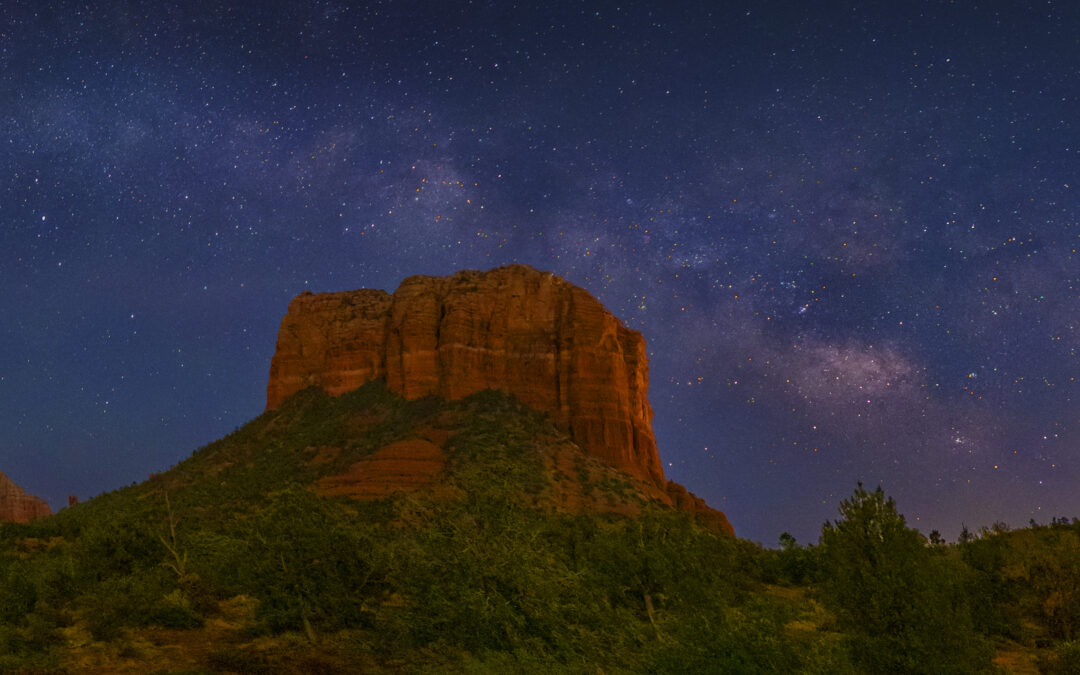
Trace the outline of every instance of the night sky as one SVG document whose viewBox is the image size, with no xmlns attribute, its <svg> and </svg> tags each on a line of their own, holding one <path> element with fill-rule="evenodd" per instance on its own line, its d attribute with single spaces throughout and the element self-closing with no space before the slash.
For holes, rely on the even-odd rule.
<svg viewBox="0 0 1080 675">
<path fill-rule="evenodd" d="M 0 470 L 56 507 L 147 478 L 260 414 L 278 325 L 291 297 L 305 290 L 394 289 L 404 277 L 524 262 L 585 287 L 648 341 L 655 429 L 667 474 L 727 513 L 739 534 L 773 546 L 783 530 L 810 544 L 858 482 L 883 487 L 914 526 L 955 539 L 961 528 L 1080 516 L 1080 8 L 1074 2 L 620 2 L 97 2 L 3 1 L 0 19 Z"/>
</svg>

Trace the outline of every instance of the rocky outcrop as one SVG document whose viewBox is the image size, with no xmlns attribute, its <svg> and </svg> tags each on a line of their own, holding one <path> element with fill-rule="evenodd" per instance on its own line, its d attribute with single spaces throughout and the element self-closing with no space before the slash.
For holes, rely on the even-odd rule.
<svg viewBox="0 0 1080 675">
<path fill-rule="evenodd" d="M 724 513 L 708 506 L 704 500 L 690 492 L 683 485 L 668 480 L 665 491 L 673 506 L 677 509 L 691 514 L 699 525 L 716 532 L 734 536 L 734 530 Z"/>
<path fill-rule="evenodd" d="M 728 534 L 734 533 L 724 514 L 707 506 L 704 501 L 664 478 L 651 425 L 652 411 L 647 399 L 648 365 L 643 336 L 627 328 L 586 291 L 552 274 L 519 264 L 485 272 L 463 271 L 448 277 L 415 276 L 405 279 L 393 294 L 369 289 L 331 293 L 303 293 L 292 300 L 280 327 L 267 390 L 267 409 L 274 409 L 299 390 L 316 385 L 334 396 L 351 391 L 374 379 L 383 379 L 390 389 L 411 400 L 432 394 L 452 401 L 485 389 L 502 390 L 551 417 L 587 455 L 598 458 L 647 484 L 650 497 L 688 512 L 703 526 Z M 405 489 L 432 481 L 443 465 L 437 442 L 430 446 L 391 447 L 319 485 L 320 492 L 379 498 L 387 489 Z M 387 486 L 376 485 L 378 475 L 386 479 Z"/>
<path fill-rule="evenodd" d="M 316 490 L 321 495 L 347 496 L 357 499 L 366 500 L 383 498 L 398 492 L 417 490 L 430 484 L 440 475 L 445 467 L 445 455 L 440 446 L 424 439 L 412 439 L 392 443 L 355 463 L 343 474 L 322 477 Z"/>
<path fill-rule="evenodd" d="M 0 522 L 16 522 L 25 523 L 51 514 L 51 509 L 45 501 L 35 496 L 26 494 L 22 489 L 0 471 Z"/>
<path fill-rule="evenodd" d="M 433 395 L 453 400 L 489 388 L 511 393 L 525 404 L 549 414 L 587 452 L 635 476 L 663 487 L 664 478 L 651 426 L 652 411 L 646 398 L 648 382 L 646 349 L 642 335 L 627 328 L 586 291 L 551 274 L 516 264 L 487 272 L 465 271 L 446 277 L 416 276 L 406 279 L 392 295 L 376 289 L 316 294 L 305 292 L 291 302 L 279 332 L 268 385 L 267 408 L 278 407 L 289 395 L 314 384 L 335 395 L 350 391 L 375 378 L 383 378 L 391 389 L 410 399 Z"/>
</svg>

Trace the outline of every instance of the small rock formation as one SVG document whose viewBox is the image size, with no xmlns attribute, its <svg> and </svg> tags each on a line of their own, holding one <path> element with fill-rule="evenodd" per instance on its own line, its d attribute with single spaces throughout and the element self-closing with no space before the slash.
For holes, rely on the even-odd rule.
<svg viewBox="0 0 1080 675">
<path fill-rule="evenodd" d="M 393 442 L 350 466 L 346 473 L 322 478 L 318 485 L 318 494 L 337 496 L 347 496 L 362 500 L 379 499 L 401 491 L 415 490 L 431 483 L 441 474 L 445 466 L 445 456 L 441 447 L 423 438 Z"/>
<path fill-rule="evenodd" d="M 665 490 L 668 497 L 671 501 L 671 505 L 677 509 L 691 514 L 698 524 L 708 529 L 734 536 L 734 530 L 724 513 L 708 506 L 704 500 L 690 492 L 683 485 L 668 480 Z"/>
<path fill-rule="evenodd" d="M 405 279 L 393 294 L 371 289 L 316 294 L 306 291 L 292 300 L 281 323 L 267 389 L 267 409 L 277 408 L 287 397 L 309 386 L 319 386 L 333 396 L 351 391 L 374 379 L 384 379 L 390 389 L 411 400 L 432 394 L 452 401 L 489 388 L 510 393 L 528 406 L 548 414 L 588 454 L 656 487 L 659 499 L 693 513 L 698 520 L 728 534 L 733 532 L 724 515 L 665 479 L 651 425 L 653 412 L 647 400 L 648 364 L 643 336 L 626 327 L 588 292 L 552 274 L 519 264 L 487 271 L 463 271 L 447 277 L 415 276 Z"/>
<path fill-rule="evenodd" d="M 519 264 L 486 272 L 464 271 L 449 277 L 416 276 L 405 279 L 393 295 L 376 289 L 316 294 L 306 292 L 293 299 L 281 324 L 268 385 L 267 408 L 275 408 L 296 391 L 316 384 L 332 395 L 348 392 L 373 379 L 384 378 L 390 389 L 411 400 L 433 394 L 452 401 L 488 388 L 506 391 L 535 409 L 548 413 L 584 450 L 637 477 L 664 485 L 664 477 L 651 426 L 652 411 L 646 398 L 648 379 L 645 343 L 640 333 L 626 328 L 589 293 L 555 276 Z"/>
<path fill-rule="evenodd" d="M 45 501 L 35 496 L 26 494 L 23 489 L 18 486 L 4 474 L 0 471 L 0 522 L 16 522 L 23 523 L 51 515 L 51 509 Z"/>
</svg>

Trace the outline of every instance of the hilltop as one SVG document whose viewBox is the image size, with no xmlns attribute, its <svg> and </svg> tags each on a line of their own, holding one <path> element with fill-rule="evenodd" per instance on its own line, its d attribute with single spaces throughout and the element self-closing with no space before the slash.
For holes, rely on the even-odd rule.
<svg viewBox="0 0 1080 675">
<path fill-rule="evenodd" d="M 598 662 L 622 669 L 710 654 L 717 646 L 695 645 L 702 625 L 725 621 L 759 582 L 739 569 L 743 542 L 695 524 L 693 515 L 670 508 L 652 486 L 585 452 L 546 417 L 501 392 L 483 391 L 453 402 L 430 397 L 409 401 L 376 380 L 336 398 L 317 388 L 304 389 L 231 434 L 149 480 L 87 501 L 30 524 L 0 526 L 0 653 L 0 672 L 5 663 L 78 672 L 145 672 L 146 667 L 203 672 L 334 672 L 461 668 L 471 661 L 503 670 L 524 659 L 535 669 L 585 669 Z M 756 636 L 739 650 L 762 649 Z M 792 658 L 788 650 L 763 660 Z"/>
<path fill-rule="evenodd" d="M 293 299 L 281 323 L 267 387 L 267 409 L 273 409 L 290 395 L 311 385 L 337 395 L 377 379 L 408 400 L 431 395 L 452 401 L 488 389 L 507 392 L 532 408 L 549 416 L 583 451 L 648 484 L 655 499 L 691 513 L 719 531 L 735 534 L 725 515 L 665 477 L 652 428 L 653 413 L 647 398 L 649 375 L 644 337 L 627 328 L 588 292 L 554 275 L 521 264 L 484 271 L 467 270 L 445 277 L 415 276 L 405 279 L 393 294 L 374 289 L 315 294 L 307 291 Z"/>
<path fill-rule="evenodd" d="M 891 498 L 859 486 L 815 546 L 801 546 L 785 533 L 778 551 L 736 538 L 723 515 L 663 477 L 652 436 L 643 341 L 580 290 L 551 275 L 517 266 L 492 271 L 407 279 L 395 294 L 369 291 L 298 295 L 281 325 L 263 414 L 147 480 L 26 523 L 0 523 L 0 672 L 113 673 L 597 672 L 714 673 L 999 672 L 1074 673 L 1080 666 L 1080 521 L 1062 519 L 1016 532 L 999 523 L 952 545 L 909 528 Z"/>
</svg>

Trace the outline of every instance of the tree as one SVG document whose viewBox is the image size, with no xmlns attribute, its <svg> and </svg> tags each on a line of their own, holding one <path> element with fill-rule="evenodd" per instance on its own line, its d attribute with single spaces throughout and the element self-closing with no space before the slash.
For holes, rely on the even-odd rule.
<svg viewBox="0 0 1080 675">
<path fill-rule="evenodd" d="M 1039 624 L 1046 627 L 1051 637 L 1068 641 L 1080 638 L 1080 536 L 1069 530 L 1058 527 L 1040 531 L 1025 530 L 1015 533 L 1001 575 L 1004 580 L 1016 583 L 1021 590 L 1019 604 L 1023 610 Z"/>
<path fill-rule="evenodd" d="M 910 673 L 929 672 L 977 672 L 990 667 L 990 649 L 974 630 L 963 592 L 966 569 L 953 553 L 944 549 L 927 547 L 921 533 L 907 527 L 892 498 L 887 499 L 881 487 L 868 492 L 860 483 L 852 497 L 840 503 L 841 520 L 824 524 L 821 540 L 824 556 L 823 600 L 835 613 L 842 628 L 855 636 L 851 644 L 853 661 L 870 672 Z"/>
<path fill-rule="evenodd" d="M 167 521 L 169 529 L 169 536 L 168 540 L 163 534 L 158 534 L 158 539 L 169 553 L 172 559 L 161 563 L 167 568 L 171 570 L 176 574 L 179 581 L 183 582 L 187 576 L 187 551 L 181 549 L 177 541 L 176 526 L 178 521 L 173 512 L 167 491 L 164 495 L 167 513 Z"/>
<path fill-rule="evenodd" d="M 796 585 L 804 584 L 815 578 L 817 574 L 816 555 L 812 547 L 801 547 L 793 535 L 787 532 L 780 534 L 779 541 L 781 551 L 778 556 L 779 570 L 781 577 L 788 583 Z"/>
<path fill-rule="evenodd" d="M 975 540 L 976 538 L 970 531 L 967 527 L 966 524 L 962 524 L 962 528 L 960 534 L 958 538 L 958 543 L 962 544 L 966 544 L 971 542 Z"/>
<path fill-rule="evenodd" d="M 253 524 L 247 548 L 233 565 L 240 588 L 259 599 L 258 616 L 262 625 L 271 632 L 302 630 L 313 643 L 317 638 L 317 630 L 331 630 L 366 625 L 372 614 L 365 603 L 375 584 L 372 545 L 363 532 L 347 525 L 343 517 L 329 504 L 307 490 L 293 489 L 279 494 L 273 507 Z"/>
</svg>

